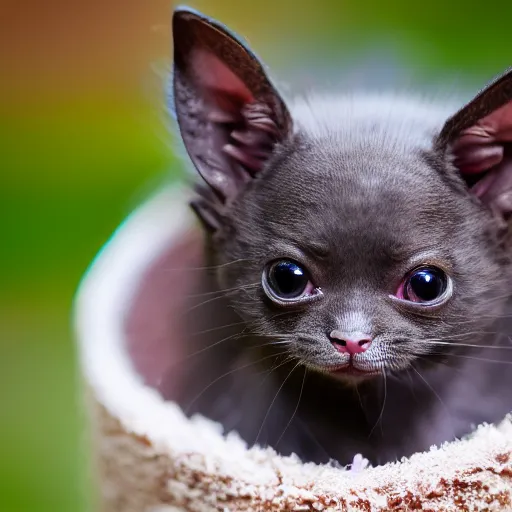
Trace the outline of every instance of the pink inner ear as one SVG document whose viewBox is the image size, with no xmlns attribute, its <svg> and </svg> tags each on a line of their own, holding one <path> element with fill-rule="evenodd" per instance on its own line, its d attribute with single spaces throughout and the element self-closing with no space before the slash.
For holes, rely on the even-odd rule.
<svg viewBox="0 0 512 512">
<path fill-rule="evenodd" d="M 512 102 L 509 102 L 461 133 L 452 146 L 455 166 L 459 169 L 463 176 L 483 174 L 480 178 L 471 188 L 472 192 L 486 204 L 496 213 L 507 216 L 512 213 L 512 154 L 506 145 L 512 142 Z"/>
<path fill-rule="evenodd" d="M 192 58 L 194 64 L 196 84 L 202 89 L 202 94 L 205 99 L 207 115 L 207 120 L 217 128 L 212 131 L 212 137 L 216 146 L 235 163 L 252 175 L 260 171 L 270 156 L 274 145 L 279 135 L 272 109 L 269 105 L 262 101 L 257 101 L 253 94 L 241 79 L 223 62 L 215 54 L 200 48 L 193 51 Z"/>
<path fill-rule="evenodd" d="M 254 100 L 252 93 L 238 76 L 234 73 L 218 58 L 212 53 L 203 49 L 195 49 L 192 54 L 192 61 L 196 70 L 195 76 L 198 81 L 198 85 L 214 94 L 217 90 L 222 96 L 229 97 L 242 104 L 248 103 Z"/>
<path fill-rule="evenodd" d="M 455 158 L 454 163 L 463 174 L 477 174 L 491 169 L 502 161 L 504 153 L 504 144 L 512 141 L 512 101 L 482 119 L 476 124 L 462 132 L 452 146 L 452 151 Z"/>
</svg>

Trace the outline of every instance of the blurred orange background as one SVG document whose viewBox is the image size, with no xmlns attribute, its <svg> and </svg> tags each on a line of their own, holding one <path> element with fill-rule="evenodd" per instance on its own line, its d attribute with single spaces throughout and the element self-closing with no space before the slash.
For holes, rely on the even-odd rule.
<svg viewBox="0 0 512 512">
<path fill-rule="evenodd" d="M 79 383 L 71 323 L 72 299 L 78 283 L 89 262 L 127 213 L 162 182 L 181 178 L 184 166 L 173 155 L 173 137 L 165 107 L 165 79 L 171 64 L 171 2 L 162 0 L 130 1 L 1 0 L 0 9 L 0 216 L 1 222 L 0 285 L 0 394 L 3 411 L 0 427 L 0 511 L 88 511 L 91 493 L 85 478 L 87 447 L 82 443 L 84 420 L 80 410 Z M 243 2 L 231 0 L 190 1 L 189 4 L 221 20 L 246 38 L 272 69 L 279 83 L 296 82 L 298 88 L 385 85 L 436 87 L 445 82 L 451 94 L 454 88 L 472 92 L 512 63 L 511 2 L 469 4 L 463 1 L 418 3 L 341 0 Z"/>
</svg>

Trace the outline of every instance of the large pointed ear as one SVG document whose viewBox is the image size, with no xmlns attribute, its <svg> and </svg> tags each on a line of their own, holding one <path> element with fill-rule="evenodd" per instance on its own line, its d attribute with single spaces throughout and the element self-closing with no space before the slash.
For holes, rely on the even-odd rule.
<svg viewBox="0 0 512 512">
<path fill-rule="evenodd" d="M 291 118 L 283 101 L 269 80 L 260 61 L 238 38 L 219 23 L 187 8 L 177 8 L 173 17 L 174 65 L 172 85 L 175 111 L 181 135 L 190 158 L 201 175 L 222 203 L 232 201 L 248 181 L 261 170 L 270 156 L 276 143 L 283 142 L 291 133 Z M 211 194 L 203 198 L 207 202 Z"/>
<path fill-rule="evenodd" d="M 471 191 L 502 221 L 509 219 L 512 213 L 512 70 L 509 70 L 483 90 L 468 104 L 446 122 L 437 142 L 438 149 L 450 158 L 470 187 Z"/>
</svg>

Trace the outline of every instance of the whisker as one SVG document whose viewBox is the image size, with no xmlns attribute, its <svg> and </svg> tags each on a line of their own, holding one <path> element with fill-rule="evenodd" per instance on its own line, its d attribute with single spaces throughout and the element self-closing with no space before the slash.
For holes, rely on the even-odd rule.
<svg viewBox="0 0 512 512">
<path fill-rule="evenodd" d="M 474 357 L 460 354 L 440 353 L 432 353 L 432 355 L 443 356 L 455 357 L 472 360 L 484 362 L 486 362 L 498 364 L 512 364 L 512 361 L 502 360 L 495 360 L 486 358 Z M 426 354 L 422 354 L 423 357 Z"/>
<path fill-rule="evenodd" d="M 462 369 L 455 367 L 457 366 L 452 365 L 445 361 L 440 360 L 435 362 L 437 363 L 435 364 L 440 364 L 450 369 L 450 371 L 454 371 L 460 374 L 460 375 L 464 375 L 464 373 Z M 418 359 L 428 362 L 430 362 L 426 356 L 422 355 L 415 354 Z"/>
<path fill-rule="evenodd" d="M 276 341 L 271 341 L 256 345 L 252 345 L 251 348 L 253 349 L 257 349 L 265 347 L 274 346 L 290 345 L 292 342 L 288 340 L 280 340 Z"/>
<path fill-rule="evenodd" d="M 409 387 L 414 399 L 417 402 L 415 403 L 419 403 L 418 400 L 417 396 L 414 390 L 414 381 L 410 371 L 412 369 L 408 368 L 407 368 L 406 372 L 405 372 L 408 377 L 409 383 Z"/>
<path fill-rule="evenodd" d="M 243 321 L 239 321 L 241 322 L 236 322 L 215 327 L 193 333 L 192 336 L 197 336 L 208 333 L 213 332 L 227 328 L 247 324 L 247 322 Z"/>
<path fill-rule="evenodd" d="M 271 355 L 262 358 L 257 361 L 251 361 L 251 362 L 241 366 L 233 369 L 223 374 L 216 378 L 211 382 L 197 395 L 194 398 L 186 407 L 185 412 L 187 416 L 192 406 L 209 388 L 222 379 L 238 371 L 249 367 L 255 364 L 258 364 L 263 361 L 271 357 L 275 357 L 275 355 Z"/>
<path fill-rule="evenodd" d="M 242 332 L 231 335 L 223 338 L 207 346 L 202 348 L 197 351 L 190 354 L 183 358 L 179 362 L 181 363 L 188 360 L 188 359 L 198 355 L 207 351 L 221 344 L 222 343 L 231 339 L 236 339 L 245 335 L 246 335 L 246 331 L 242 331 Z"/>
<path fill-rule="evenodd" d="M 296 368 L 301 364 L 300 360 L 290 371 L 278 389 L 271 403 L 263 420 L 255 440 L 254 444 L 257 445 L 258 441 L 263 429 L 264 425 L 277 398 L 280 392 L 284 386 L 288 379 Z"/>
<path fill-rule="evenodd" d="M 179 318 L 183 318 L 185 317 L 192 312 L 203 306 L 224 298 L 235 292 L 226 292 L 226 294 L 214 297 L 206 300 L 197 304 L 196 304 L 183 313 L 181 317 Z"/>
<path fill-rule="evenodd" d="M 304 367 L 304 373 L 302 383 L 299 394 L 299 397 L 295 408 L 288 422 L 278 440 L 275 446 L 277 447 L 293 420 L 298 410 L 302 396 L 305 381 L 307 369 L 305 365 Z"/>
<path fill-rule="evenodd" d="M 190 295 L 190 297 L 199 297 L 203 296 L 215 295 L 214 297 L 194 305 L 185 312 L 184 311 L 183 316 L 187 315 L 191 312 L 202 306 L 223 298 L 227 297 L 234 294 L 239 291 L 245 291 L 252 288 L 259 286 L 259 283 L 251 283 L 246 285 L 241 285 L 237 287 L 230 288 L 223 290 L 211 292 L 207 292 L 203 294 Z M 241 301 L 237 301 L 237 304 L 241 305 L 245 304 Z M 245 303 L 246 306 L 252 306 L 253 304 L 249 303 Z"/>
<path fill-rule="evenodd" d="M 381 429 L 381 433 L 383 436 L 382 425 L 382 420 L 384 412 L 387 396 L 387 381 L 385 368 L 383 363 L 381 367 L 381 368 L 384 381 L 384 397 L 383 402 L 380 413 L 377 419 L 368 436 L 368 438 L 370 438 L 378 424 L 380 423 Z"/>
<path fill-rule="evenodd" d="M 451 334 L 447 334 L 443 335 L 443 339 L 454 339 L 463 338 L 471 336 L 478 336 L 495 335 L 502 334 L 501 331 L 484 331 L 480 330 L 478 331 L 466 331 L 458 333 Z M 427 339 L 440 339 L 438 338 L 424 338 Z"/>
<path fill-rule="evenodd" d="M 453 425 L 453 421 L 449 411 L 447 407 L 437 392 L 421 374 L 411 362 L 411 367 L 420 378 L 433 393 L 434 395 L 439 401 L 446 413 L 450 423 L 452 431 L 453 436 L 455 439 L 455 431 Z"/>
<path fill-rule="evenodd" d="M 266 380 L 274 371 L 283 366 L 293 361 L 294 359 L 293 357 L 289 356 L 287 356 L 284 360 L 278 364 L 273 366 L 270 370 L 264 370 L 258 374 L 261 375 L 265 375 L 264 379 L 260 382 L 259 387 L 261 387 Z M 277 353 L 276 358 L 277 360 L 281 355 L 282 354 L 278 354 Z"/>
<path fill-rule="evenodd" d="M 359 391 L 359 387 L 357 381 L 354 388 L 358 398 L 359 403 L 361 407 L 361 409 L 364 415 L 366 416 L 366 413 L 363 404 L 361 396 Z"/>
<path fill-rule="evenodd" d="M 246 262 L 251 261 L 248 259 L 239 259 L 229 262 L 217 265 L 210 266 L 194 267 L 183 267 L 167 268 L 163 270 L 169 272 L 178 271 L 182 272 L 187 271 L 195 271 L 214 270 L 222 268 L 238 263 Z"/>
<path fill-rule="evenodd" d="M 320 442 L 313 433 L 307 424 L 303 421 L 302 421 L 300 417 L 296 417 L 295 420 L 298 424 L 300 427 L 305 433 L 315 444 L 323 453 L 327 459 L 331 459 L 331 456 L 326 449 Z"/>
<path fill-rule="evenodd" d="M 256 282 L 229 288 L 210 291 L 201 293 L 193 294 L 188 295 L 188 298 L 193 298 L 209 296 L 214 295 L 225 295 L 231 292 L 252 288 L 259 287 L 261 283 Z"/>
<path fill-rule="evenodd" d="M 482 348 L 485 349 L 493 349 L 512 350 L 512 347 L 505 346 L 487 345 L 482 345 L 467 343 L 468 344 L 463 343 L 449 342 L 437 340 L 422 340 L 422 342 L 432 345 L 442 345 L 458 347 Z"/>
</svg>

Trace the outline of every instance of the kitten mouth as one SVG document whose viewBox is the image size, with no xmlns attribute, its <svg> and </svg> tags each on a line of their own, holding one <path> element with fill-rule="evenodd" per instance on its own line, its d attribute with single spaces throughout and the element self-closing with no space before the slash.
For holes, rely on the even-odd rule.
<svg viewBox="0 0 512 512">
<path fill-rule="evenodd" d="M 343 367 L 335 369 L 336 370 L 331 370 L 331 373 L 355 376 L 362 376 L 367 377 L 379 375 L 380 371 L 370 370 L 364 370 L 356 368 L 350 364 Z"/>
<path fill-rule="evenodd" d="M 341 366 L 336 367 L 332 368 L 328 368 L 329 373 L 334 375 L 338 375 L 360 377 L 369 377 L 376 376 L 380 374 L 380 370 L 370 369 L 364 369 L 358 368 L 354 366 L 353 361 L 349 361 L 349 362 Z"/>
</svg>

